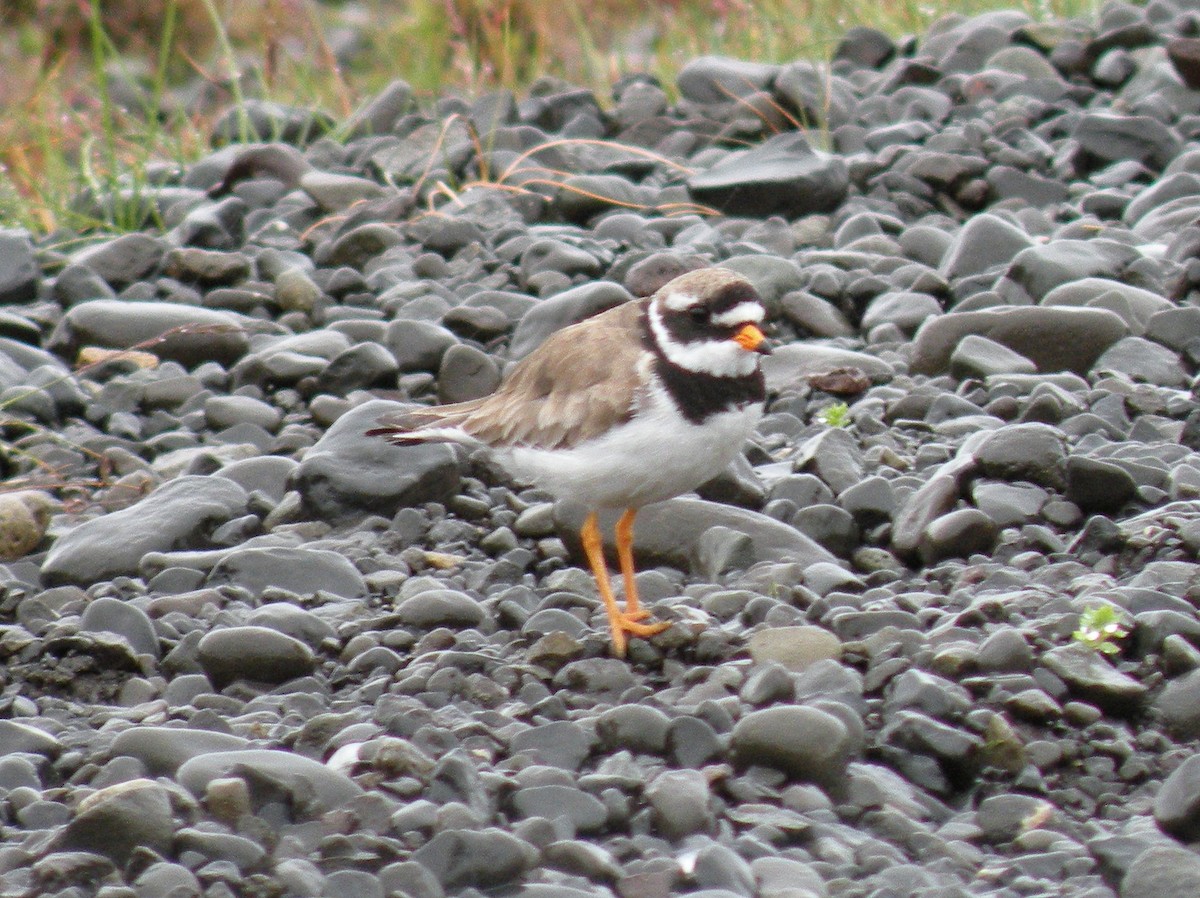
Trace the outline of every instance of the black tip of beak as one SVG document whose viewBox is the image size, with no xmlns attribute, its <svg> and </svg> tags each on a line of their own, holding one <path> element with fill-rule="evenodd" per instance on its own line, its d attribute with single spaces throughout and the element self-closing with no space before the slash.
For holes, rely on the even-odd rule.
<svg viewBox="0 0 1200 898">
<path fill-rule="evenodd" d="M 772 354 L 774 345 L 772 341 L 765 339 L 755 348 L 756 352 L 763 355 L 768 355 Z"/>
</svg>

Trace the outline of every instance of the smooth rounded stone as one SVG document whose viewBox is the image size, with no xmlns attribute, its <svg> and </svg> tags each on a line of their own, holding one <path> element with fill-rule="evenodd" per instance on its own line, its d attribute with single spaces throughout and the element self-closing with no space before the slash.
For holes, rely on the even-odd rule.
<svg viewBox="0 0 1200 898">
<path fill-rule="evenodd" d="M 618 284 L 607 281 L 598 281 L 571 288 L 541 301 L 523 316 L 515 328 L 509 348 L 509 357 L 513 360 L 524 358 L 553 333 L 561 329 L 631 300 L 633 296 Z"/>
<path fill-rule="evenodd" d="M 861 523 L 874 523 L 891 518 L 896 510 L 896 499 L 894 490 L 890 481 L 878 475 L 869 475 L 844 490 L 837 495 L 837 504 L 851 514 Z"/>
<path fill-rule="evenodd" d="M 1057 811 L 1050 802 L 1030 795 L 1002 794 L 989 796 L 981 801 L 975 813 L 975 822 L 979 827 L 985 840 L 994 844 L 1008 843 L 1027 830 L 1051 825 Z"/>
<path fill-rule="evenodd" d="M 137 849 L 147 849 L 162 855 L 169 853 L 176 827 L 172 804 L 179 799 L 163 785 L 146 779 L 136 779 L 100 789 L 86 796 L 75 809 L 74 818 L 55 836 L 54 847 L 58 850 L 88 851 L 108 857 L 119 866 L 124 866 Z"/>
<path fill-rule="evenodd" d="M 1074 279 L 1047 292 L 1040 303 L 1045 306 L 1078 307 L 1088 307 L 1108 309 L 1121 317 L 1134 335 L 1143 334 L 1152 316 L 1175 308 L 1168 300 L 1149 290 L 1101 277 L 1085 277 Z"/>
<path fill-rule="evenodd" d="M 357 109 L 353 112 L 344 124 L 348 134 L 358 137 L 381 135 L 391 132 L 403 115 L 411 111 L 414 105 L 414 90 L 407 81 L 397 78 L 388 83 L 381 91 L 369 98 Z"/>
<path fill-rule="evenodd" d="M 1137 496 L 1137 483 L 1127 470 L 1111 462 L 1082 455 L 1071 455 L 1067 463 L 1068 483 L 1066 493 L 1067 498 L 1086 513 L 1110 513 L 1118 511 Z"/>
<path fill-rule="evenodd" d="M 211 361 L 228 367 L 249 351 L 248 319 L 231 312 L 175 303 L 151 301 L 133 302 L 117 299 L 99 299 L 74 305 L 63 316 L 47 339 L 46 348 L 64 357 L 75 358 L 81 348 L 91 346 L 119 349 L 143 348 L 160 358 L 176 361 L 189 368 Z"/>
<path fill-rule="evenodd" d="M 1103 112 L 1084 113 L 1076 122 L 1071 136 L 1078 144 L 1078 162 L 1087 169 L 1100 168 L 1112 163 L 1127 160 L 1137 161 L 1154 170 L 1160 171 L 1180 153 L 1183 146 L 1179 136 L 1157 119 L 1143 115 L 1122 115 Z"/>
<path fill-rule="evenodd" d="M 667 752 L 668 758 L 674 766 L 697 769 L 722 755 L 725 747 L 721 738 L 710 723 L 700 717 L 685 715 L 673 720 L 667 736 Z"/>
<path fill-rule="evenodd" d="M 443 445 L 394 446 L 382 438 L 365 436 L 367 430 L 378 425 L 381 416 L 403 412 L 410 406 L 384 400 L 371 400 L 344 413 L 315 444 L 307 450 L 294 479 L 305 506 L 323 520 L 340 520 L 359 517 L 365 510 L 390 517 L 401 507 L 417 505 L 427 501 L 445 501 L 457 494 L 460 480 L 456 455 L 451 447 Z"/>
<path fill-rule="evenodd" d="M 522 280 L 529 287 L 539 286 L 544 279 L 559 276 L 573 277 L 582 276 L 593 278 L 601 273 L 600 263 L 595 253 L 575 244 L 560 240 L 544 238 L 533 241 L 522 253 L 520 260 Z M 608 205 L 628 199 L 628 205 L 635 205 L 637 200 L 633 186 L 625 179 L 614 176 L 575 176 L 565 180 L 559 189 L 557 201 L 563 217 L 581 222 L 605 210 Z"/>
<path fill-rule="evenodd" d="M 148 773 L 155 776 L 172 776 L 183 763 L 197 755 L 245 749 L 249 744 L 248 740 L 242 737 L 217 731 L 163 726 L 137 726 L 121 731 L 113 741 L 110 752 L 113 757 L 126 756 L 136 758 L 144 765 Z"/>
<path fill-rule="evenodd" d="M 951 374 L 958 379 L 975 378 L 986 378 L 993 375 L 1010 374 L 1033 374 L 1037 372 L 1037 366 L 1028 358 L 991 339 L 974 334 L 968 334 L 961 341 L 951 354 L 949 368 Z"/>
<path fill-rule="evenodd" d="M 583 174 L 564 177 L 555 196 L 555 205 L 559 213 L 566 221 L 584 224 L 594 217 L 613 209 L 636 208 L 651 205 L 652 199 L 647 190 L 627 178 L 611 174 Z M 589 253 L 589 258 L 580 258 L 583 267 L 595 274 L 600 274 L 600 268 L 596 260 Z M 555 266 L 555 270 L 573 274 L 579 271 L 572 266 Z"/>
<path fill-rule="evenodd" d="M 270 100 L 247 98 L 225 112 L 213 125 L 213 143 L 217 145 L 239 142 L 278 140 L 291 145 L 303 146 L 332 130 L 335 124 L 327 113 L 304 105 L 290 105 Z"/>
<path fill-rule="evenodd" d="M 1024 423 L 1003 426 L 994 430 L 983 438 L 973 454 L 981 472 L 986 476 L 1000 480 L 1029 482 L 1052 488 L 1060 489 L 1067 485 L 1067 472 L 1068 460 L 1065 436 L 1056 429 L 1042 423 Z"/>
<path fill-rule="evenodd" d="M 1120 898 L 1191 898 L 1195 893 L 1196 883 L 1200 877 L 1200 858 L 1192 851 L 1178 846 L 1154 846 L 1143 851 L 1132 863 L 1121 881 L 1119 893 Z"/>
<path fill-rule="evenodd" d="M 1155 341 L 1177 352 L 1184 352 L 1187 345 L 1196 339 L 1196 335 L 1200 333 L 1200 307 L 1191 306 L 1169 308 L 1155 313 L 1146 321 L 1145 337 Z"/>
<path fill-rule="evenodd" d="M 542 724 L 519 732 L 510 739 L 509 750 L 511 756 L 523 755 L 533 763 L 539 763 L 571 770 L 578 770 L 591 751 L 595 739 L 575 721 L 557 720 Z"/>
<path fill-rule="evenodd" d="M 98 299 L 114 299 L 117 293 L 97 274 L 87 267 L 73 263 L 69 263 L 58 272 L 51 288 L 51 294 L 64 308 L 84 301 Z"/>
<path fill-rule="evenodd" d="M 332 871 L 325 878 L 323 885 L 323 895 L 338 895 L 355 896 L 355 898 L 385 898 L 384 888 L 378 877 L 372 871 L 346 868 Z"/>
<path fill-rule="evenodd" d="M 0 493 L 0 559 L 8 560 L 21 558 L 37 548 L 44 538 L 52 516 L 59 507 L 59 503 L 48 493 L 38 490 L 20 490 L 9 493 Z"/>
<path fill-rule="evenodd" d="M 800 705 L 781 705 L 747 713 L 736 723 L 731 735 L 731 750 L 740 766 L 757 765 L 775 768 L 792 778 L 828 787 L 836 784 L 844 777 L 852 748 L 851 735 L 845 723 L 836 716 L 816 708 Z"/>
<path fill-rule="evenodd" d="M 285 600 L 277 600 L 261 606 L 251 613 L 244 622 L 248 625 L 268 627 L 300 640 L 316 650 L 323 641 L 337 639 L 337 630 L 326 620 L 310 611 L 296 606 Z"/>
<path fill-rule="evenodd" d="M 411 898 L 444 898 L 444 891 L 431 872 L 421 865 L 410 860 L 392 862 L 379 870 L 379 880 L 388 896 L 397 894 L 413 896 Z"/>
<path fill-rule="evenodd" d="M 133 881 L 133 886 L 139 898 L 157 895 L 190 896 L 200 896 L 202 892 L 200 882 L 192 871 L 182 865 L 166 861 L 159 861 L 148 865 Z"/>
<path fill-rule="evenodd" d="M 299 818 L 317 817 L 342 806 L 363 794 L 363 789 L 346 775 L 322 763 L 292 752 L 261 749 L 246 749 L 194 755 L 180 766 L 175 780 L 199 799 L 204 799 L 210 783 L 231 778 L 247 780 L 252 788 L 256 781 L 267 782 L 288 793 L 293 813 Z"/>
<path fill-rule="evenodd" d="M 1033 651 L 1023 634 L 1013 627 L 1006 627 L 993 632 L 980 644 L 976 660 L 979 669 L 985 672 L 1009 672 L 1028 671 L 1032 668 L 1034 660 Z"/>
<path fill-rule="evenodd" d="M 653 778 L 644 788 L 644 795 L 650 806 L 655 829 L 667 839 L 676 840 L 712 829 L 715 819 L 710 802 L 710 790 L 708 781 L 700 770 L 667 770 Z"/>
<path fill-rule="evenodd" d="M 892 324 L 906 332 L 912 333 L 928 319 L 942 314 L 942 307 L 936 298 L 928 294 L 909 291 L 900 291 L 881 294 L 870 302 L 863 314 L 859 325 L 864 331 L 868 331 L 879 325 Z"/>
<path fill-rule="evenodd" d="M 758 895 L 762 898 L 825 898 L 829 893 L 825 880 L 813 864 L 793 858 L 779 856 L 765 855 L 750 859 L 750 867 L 758 885 Z"/>
<path fill-rule="evenodd" d="M 53 757 L 58 755 L 62 749 L 62 744 L 58 738 L 35 726 L 15 720 L 0 720 L 0 754 L 7 755 L 15 753 L 23 753 Z"/>
<path fill-rule="evenodd" d="M 787 344 L 776 348 L 762 363 L 762 369 L 766 378 L 768 389 L 779 392 L 802 383 L 807 385 L 807 380 L 816 375 L 822 375 L 837 369 L 856 369 L 873 380 L 885 380 L 895 376 L 895 369 L 888 362 L 867 354 L 834 346 Z"/>
<path fill-rule="evenodd" d="M 969 334 L 984 336 L 1007 347 L 1032 361 L 1040 373 L 1071 371 L 1084 376 L 1107 348 L 1128 334 L 1128 327 L 1119 315 L 1105 309 L 1037 306 L 1023 306 L 950 313 L 927 321 L 916 334 L 911 363 L 912 372 L 932 375 L 947 371 L 955 348 Z"/>
<path fill-rule="evenodd" d="M 602 712 L 595 721 L 596 734 L 602 747 L 607 750 L 624 749 L 639 753 L 661 754 L 666 747 L 668 735 L 672 720 L 660 709 L 644 705 L 625 703 Z"/>
<path fill-rule="evenodd" d="M 1123 244 L 1104 240 L 1075 240 L 1063 239 L 1033 246 L 1021 251 L 1014 259 L 1006 273 L 1008 279 L 1020 285 L 1028 295 L 1036 301 L 1043 301 L 1056 287 L 1085 279 L 1092 281 L 1114 278 L 1138 256 L 1136 250 Z M 1050 305 L 1075 303 L 1045 303 Z"/>
<path fill-rule="evenodd" d="M 316 666 L 316 659 L 311 649 L 301 641 L 270 628 L 259 626 L 234 626 L 211 630 L 201 638 L 197 647 L 197 658 L 204 671 L 218 689 L 239 679 L 272 684 L 282 683 L 312 673 Z"/>
<path fill-rule="evenodd" d="M 683 98 L 697 103 L 710 104 L 714 103 L 723 104 L 735 99 L 770 87 L 779 71 L 780 66 L 751 62 L 723 56 L 706 55 L 690 60 L 681 67 L 676 80 L 680 94 Z"/>
<path fill-rule="evenodd" d="M 274 301 L 284 312 L 295 311 L 307 314 L 311 313 L 324 296 L 323 292 L 306 271 L 296 265 L 282 270 L 274 278 Z"/>
<path fill-rule="evenodd" d="M 562 817 L 568 820 L 576 833 L 588 834 L 601 831 L 607 823 L 607 812 L 603 803 L 596 797 L 576 787 L 554 784 L 518 788 L 511 797 L 513 807 L 521 818 L 540 817 L 552 820 Z"/>
<path fill-rule="evenodd" d="M 1022 251 L 1035 245 L 1032 238 L 1017 226 L 995 215 L 984 213 L 970 217 L 956 234 L 940 263 L 938 273 L 949 281 L 978 274 L 1002 265 L 1006 265 Z"/>
<path fill-rule="evenodd" d="M 363 576 L 344 555 L 330 550 L 286 546 L 240 547 L 225 553 L 209 572 L 205 585 L 212 587 L 233 583 L 260 597 L 268 588 L 277 588 L 305 596 L 311 596 L 321 592 L 354 599 L 366 598 L 369 591 Z"/>
<path fill-rule="evenodd" d="M 411 859 L 431 872 L 444 889 L 459 889 L 470 886 L 481 888 L 500 885 L 514 880 L 533 867 L 538 859 L 538 852 L 532 845 L 498 828 L 490 827 L 477 830 L 445 830 L 438 833 L 411 854 Z"/>
<path fill-rule="evenodd" d="M 168 277 L 206 285 L 233 284 L 246 279 L 251 274 L 251 260 L 240 252 L 203 249 L 196 247 L 177 247 L 168 251 L 164 259 L 164 272 Z"/>
<path fill-rule="evenodd" d="M 300 175 L 299 187 L 314 200 L 327 212 L 338 212 L 358 203 L 379 198 L 387 194 L 387 189 L 377 182 L 358 176 L 313 170 Z"/>
<path fill-rule="evenodd" d="M 277 502 L 282 499 L 287 490 L 287 484 L 298 467 L 298 463 L 293 459 L 280 456 L 260 456 L 256 457 L 231 461 L 218 470 L 215 474 L 233 481 L 249 493 L 258 492 L 266 495 Z"/>
<path fill-rule="evenodd" d="M 214 430 L 220 430 L 243 423 L 251 423 L 270 431 L 276 430 L 284 415 L 279 409 L 261 400 L 246 396 L 226 395 L 228 396 L 212 396 L 204 402 L 205 423 Z"/>
<path fill-rule="evenodd" d="M 136 654 L 147 654 L 158 659 L 160 652 L 159 639 L 152 622 L 146 612 L 131 604 L 111 597 L 100 597 L 89 603 L 80 620 L 80 629 L 84 631 L 113 633 L 124 639 Z"/>
<path fill-rule="evenodd" d="M 749 672 L 739 691 L 739 698 L 746 704 L 752 706 L 761 706 L 781 702 L 791 701 L 794 697 L 794 684 L 788 671 L 778 664 L 772 662 L 762 665 L 755 665 Z"/>
<path fill-rule="evenodd" d="M 14 754 L 6 751 L 4 757 L 0 758 L 0 788 L 8 792 L 18 788 L 26 788 L 40 792 L 42 784 L 37 767 L 30 758 L 20 754 Z"/>
<path fill-rule="evenodd" d="M 808 566 L 804 569 L 803 584 L 819 596 L 826 596 L 836 591 L 849 592 L 862 592 L 866 587 L 865 582 L 853 572 L 838 565 L 823 562 L 819 562 Z M 804 524 L 802 519 L 798 522 Z M 848 550 L 847 555 L 851 554 Z"/>
<path fill-rule="evenodd" d="M 842 652 L 842 643 L 834 634 L 820 627 L 807 625 L 762 628 L 752 634 L 746 642 L 752 659 L 759 664 L 774 662 L 791 671 L 799 672 L 822 660 L 840 660 Z"/>
<path fill-rule="evenodd" d="M 478 601 L 465 593 L 447 589 L 433 589 L 420 592 L 400 602 L 395 609 L 396 618 L 401 624 L 426 629 L 433 629 L 440 626 L 457 627 L 472 627 L 480 625 L 485 619 L 484 611 Z"/>
<path fill-rule="evenodd" d="M 137 574 L 142 558 L 149 552 L 166 552 L 203 545 L 212 528 L 246 512 L 248 496 L 240 486 L 228 479 L 198 476 L 182 476 L 168 482 L 134 505 L 82 523 L 56 540 L 42 565 L 42 576 L 47 584 L 89 584 L 121 575 Z"/>
<path fill-rule="evenodd" d="M 2 229 L 0 233 L 0 304 L 14 304 L 30 302 L 37 298 L 37 287 L 41 272 L 37 260 L 33 244 L 27 231 L 12 229 Z"/>
<path fill-rule="evenodd" d="M 802 508 L 791 517 L 791 523 L 800 532 L 840 557 L 849 557 L 859 543 L 860 534 L 858 525 L 849 512 L 833 504 L 819 504 Z M 806 583 L 811 586 L 819 579 L 834 587 L 848 585 L 856 580 L 853 574 L 835 565 L 819 562 L 809 566 L 806 572 Z M 819 568 L 811 577 L 808 572 L 814 568 Z"/>
<path fill-rule="evenodd" d="M 588 842 L 564 839 L 546 844 L 541 850 L 543 863 L 550 868 L 579 875 L 594 881 L 615 881 L 622 877 L 622 868 L 613 855 L 602 847 Z M 545 898 L 554 898 L 548 894 Z"/>
<path fill-rule="evenodd" d="M 1130 336 L 1119 341 L 1108 348 L 1096 361 L 1092 367 L 1092 372 L 1100 374 L 1114 372 L 1125 375 L 1136 382 L 1146 382 L 1166 387 L 1179 388 L 1187 386 L 1190 379 L 1178 355 L 1166 346 L 1140 337 Z"/>
<path fill-rule="evenodd" d="M 716 572 L 727 569 L 732 560 L 739 567 L 748 567 L 761 561 L 791 561 L 806 565 L 822 561 L 837 563 L 834 555 L 791 527 L 760 513 L 699 499 L 680 497 L 646 506 L 638 516 L 634 537 L 635 552 L 641 564 L 666 564 L 677 568 Z M 555 520 L 560 538 L 582 559 L 579 534 L 586 511 L 570 503 L 558 503 L 555 507 Z M 719 545 L 712 538 L 710 531 L 738 538 L 732 555 L 712 554 Z M 609 546 L 618 513 L 601 513 L 601 529 Z"/>
<path fill-rule="evenodd" d="M 1000 528 L 1028 523 L 1037 519 L 1043 507 L 1049 498 L 1049 493 L 1043 488 L 1031 485 L 985 482 L 981 481 L 973 484 L 971 488 L 971 497 L 977 508 L 985 514 Z"/>
<path fill-rule="evenodd" d="M 962 687 L 934 674 L 918 670 L 911 669 L 895 677 L 888 686 L 886 709 L 912 708 L 938 718 L 955 719 L 970 710 L 972 703 L 970 696 Z"/>
<path fill-rule="evenodd" d="M 337 237 L 330 246 L 323 247 L 324 251 L 317 254 L 316 258 L 323 266 L 338 267 L 342 266 L 361 270 L 377 257 L 393 246 L 402 243 L 403 237 L 395 226 L 378 222 L 368 222 L 357 226 Z"/>
<path fill-rule="evenodd" d="M 959 498 L 958 478 L 948 473 L 936 473 L 912 494 L 895 517 L 892 535 L 892 547 L 899 555 L 907 557 L 916 553 L 928 526 L 936 519 L 951 512 Z"/>
<path fill-rule="evenodd" d="M 1041 664 L 1065 682 L 1073 695 L 1087 702 L 1092 702 L 1112 714 L 1124 716 L 1139 713 L 1149 692 L 1147 686 L 1115 668 L 1099 653 L 1078 644 L 1070 644 L 1052 649 L 1042 655 Z"/>
<path fill-rule="evenodd" d="M 455 334 L 446 328 L 433 322 L 404 318 L 398 318 L 389 324 L 383 341 L 402 372 L 421 371 L 435 371 L 440 367 L 442 358 L 449 349 L 460 342 Z"/>
<path fill-rule="evenodd" d="M 812 473 L 826 483 L 835 494 L 840 493 L 863 480 L 864 472 L 862 452 L 857 440 L 844 428 L 830 427 L 801 445 L 794 456 L 793 467 L 797 473 Z"/>
<path fill-rule="evenodd" d="M 449 347 L 442 357 L 438 372 L 438 402 L 448 404 L 481 398 L 493 392 L 501 383 L 501 374 L 498 364 L 489 354 L 463 343 Z"/>
<path fill-rule="evenodd" d="M 86 246 L 71 255 L 71 263 L 89 268 L 112 286 L 119 289 L 147 277 L 158 267 L 167 251 L 167 246 L 164 240 L 145 233 L 129 233 Z"/>
<path fill-rule="evenodd" d="M 393 384 L 399 368 L 397 361 L 387 348 L 379 344 L 368 342 L 352 346 L 339 353 L 317 376 L 316 383 L 318 391 L 338 395 L 345 395 L 359 389 Z"/>
<path fill-rule="evenodd" d="M 847 165 L 838 157 L 814 150 L 804 136 L 798 133 L 784 133 L 770 138 L 755 148 L 730 154 L 726 159 L 688 179 L 688 191 L 697 202 L 712 206 L 729 215 L 765 216 L 780 214 L 790 218 L 834 211 L 845 199 L 849 185 Z"/>
<path fill-rule="evenodd" d="M 1153 809 L 1154 819 L 1164 831 L 1182 840 L 1193 841 L 1200 832 L 1200 755 L 1192 755 L 1175 768 L 1162 784 L 1155 798 Z"/>
<path fill-rule="evenodd" d="M 1154 700 L 1153 706 L 1162 717 L 1167 728 L 1176 738 L 1189 740 L 1200 737 L 1200 672 L 1194 671 L 1170 681 Z"/>
<path fill-rule="evenodd" d="M 855 333 L 855 329 L 838 308 L 828 301 L 806 291 L 801 290 L 787 293 L 780 298 L 780 311 L 790 321 L 813 337 L 821 338 L 850 337 Z"/>
</svg>

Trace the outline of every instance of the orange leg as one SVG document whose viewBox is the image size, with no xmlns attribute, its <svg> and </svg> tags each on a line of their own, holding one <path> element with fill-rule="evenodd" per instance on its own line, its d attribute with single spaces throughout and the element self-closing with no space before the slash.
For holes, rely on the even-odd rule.
<svg viewBox="0 0 1200 898">
<path fill-rule="evenodd" d="M 625 657 L 628 634 L 644 638 L 657 634 L 668 627 L 669 623 L 641 624 L 636 621 L 646 615 L 638 606 L 635 589 L 631 591 L 633 584 L 632 551 L 631 546 L 633 510 L 629 510 L 623 517 L 617 532 L 618 548 L 629 601 L 633 603 L 625 613 L 619 609 L 612 592 L 607 568 L 603 555 L 603 545 L 596 512 L 589 514 L 581 530 L 581 540 L 609 618 L 614 654 L 618 657 Z"/>
<path fill-rule="evenodd" d="M 633 620 L 641 620 L 648 616 L 648 612 L 641 610 L 637 589 L 633 556 L 633 525 L 638 509 L 628 508 L 618 521 L 615 527 L 616 546 L 625 589 L 626 618 Z"/>
</svg>

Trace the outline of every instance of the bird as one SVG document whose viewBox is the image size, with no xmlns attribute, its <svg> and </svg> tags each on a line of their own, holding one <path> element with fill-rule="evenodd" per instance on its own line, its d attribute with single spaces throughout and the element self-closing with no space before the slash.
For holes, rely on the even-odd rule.
<svg viewBox="0 0 1200 898">
<path fill-rule="evenodd" d="M 555 332 L 511 368 L 495 391 L 485 397 L 447 405 L 422 407 L 381 416 L 365 434 L 384 438 L 399 446 L 441 441 L 488 449 L 496 462 L 516 480 L 542 488 L 558 499 L 572 500 L 587 510 L 579 539 L 607 613 L 614 656 L 624 658 L 630 637 L 650 638 L 669 627 L 669 622 L 652 622 L 638 598 L 633 551 L 634 520 L 641 507 L 692 491 L 727 468 L 749 437 L 763 413 L 767 389 L 759 361 L 772 350 L 763 328 L 767 310 L 751 282 L 727 268 L 705 267 L 675 277 L 648 297 L 630 300 Z M 622 510 L 613 531 L 626 602 L 622 609 L 614 597 L 603 552 L 599 512 Z"/>
</svg>

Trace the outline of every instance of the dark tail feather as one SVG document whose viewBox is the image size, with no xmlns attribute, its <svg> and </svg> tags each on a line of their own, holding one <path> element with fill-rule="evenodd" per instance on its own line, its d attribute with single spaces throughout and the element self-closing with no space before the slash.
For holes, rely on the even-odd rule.
<svg viewBox="0 0 1200 898">
<path fill-rule="evenodd" d="M 392 444 L 402 446 L 418 444 L 427 440 L 412 431 L 401 426 L 392 425 L 377 427 L 367 430 L 364 435 L 372 437 L 382 437 Z"/>
</svg>

